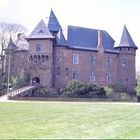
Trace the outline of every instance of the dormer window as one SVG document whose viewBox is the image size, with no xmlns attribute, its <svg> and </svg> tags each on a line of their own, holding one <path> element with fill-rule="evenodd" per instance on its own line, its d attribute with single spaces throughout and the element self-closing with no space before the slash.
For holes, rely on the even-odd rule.
<svg viewBox="0 0 140 140">
<path fill-rule="evenodd" d="M 50 31 L 52 35 L 52 36 L 56 37 L 58 32 L 59 31 Z"/>
<path fill-rule="evenodd" d="M 39 33 L 44 33 L 44 31 L 43 30 L 39 30 L 38 34 Z"/>
</svg>

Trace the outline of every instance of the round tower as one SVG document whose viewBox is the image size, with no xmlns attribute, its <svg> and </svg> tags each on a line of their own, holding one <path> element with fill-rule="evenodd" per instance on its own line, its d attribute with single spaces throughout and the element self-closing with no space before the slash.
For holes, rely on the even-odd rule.
<svg viewBox="0 0 140 140">
<path fill-rule="evenodd" d="M 125 87 L 126 86 L 127 91 L 132 92 L 133 92 L 136 85 L 136 80 L 135 59 L 137 47 L 134 42 L 132 38 L 125 25 L 124 26 L 123 31 L 120 43 L 118 47 L 116 47 L 117 51 L 118 49 L 120 53 L 119 55 L 118 68 L 118 83 L 122 83 Z"/>
</svg>

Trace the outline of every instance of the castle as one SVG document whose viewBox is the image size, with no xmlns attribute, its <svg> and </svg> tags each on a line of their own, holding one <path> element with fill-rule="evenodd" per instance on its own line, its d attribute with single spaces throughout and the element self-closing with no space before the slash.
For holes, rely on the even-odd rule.
<svg viewBox="0 0 140 140">
<path fill-rule="evenodd" d="M 137 47 L 133 41 L 125 25 L 124 27 L 120 43 L 118 47 L 114 47 L 115 40 L 104 30 L 92 29 L 80 27 L 72 26 L 68 26 L 67 31 L 67 35 L 65 38 L 62 28 L 57 19 L 52 9 L 51 10 L 50 15 L 47 22 L 41 20 L 37 25 L 32 32 L 25 40 L 21 34 L 15 44 L 14 44 L 11 38 L 6 52 L 7 58 L 7 66 L 6 70 L 8 70 L 8 64 L 10 64 L 10 76 L 14 76 L 18 79 L 24 79 L 28 77 L 30 82 L 35 85 L 39 85 L 44 86 L 48 88 L 59 88 L 63 87 L 72 80 L 79 80 L 85 82 L 92 82 L 104 86 L 114 85 L 120 83 L 125 84 L 130 91 L 133 91 L 136 84 L 135 73 L 135 58 Z"/>
</svg>

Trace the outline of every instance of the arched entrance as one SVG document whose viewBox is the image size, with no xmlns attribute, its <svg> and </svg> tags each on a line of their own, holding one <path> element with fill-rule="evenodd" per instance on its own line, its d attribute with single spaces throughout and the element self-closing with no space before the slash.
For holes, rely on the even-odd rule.
<svg viewBox="0 0 140 140">
<path fill-rule="evenodd" d="M 38 85 L 40 83 L 40 79 L 37 77 L 33 77 L 32 80 L 32 84 L 34 85 Z"/>
</svg>

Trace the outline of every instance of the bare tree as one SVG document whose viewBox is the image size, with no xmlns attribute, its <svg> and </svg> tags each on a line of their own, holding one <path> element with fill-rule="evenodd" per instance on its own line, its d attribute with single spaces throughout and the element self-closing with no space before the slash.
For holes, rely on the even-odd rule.
<svg viewBox="0 0 140 140">
<path fill-rule="evenodd" d="M 17 37 L 18 34 L 21 33 L 25 33 L 27 30 L 28 29 L 23 26 L 19 24 L 11 23 L 1 22 L 0 25 L 0 66 L 1 64 L 0 69 L 0 86 L 3 82 L 4 76 L 4 69 L 5 53 L 5 49 L 7 48 L 9 41 L 10 36 L 14 42 L 15 41 Z"/>
</svg>

